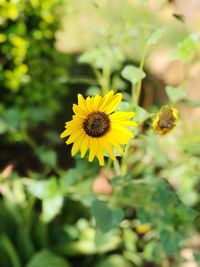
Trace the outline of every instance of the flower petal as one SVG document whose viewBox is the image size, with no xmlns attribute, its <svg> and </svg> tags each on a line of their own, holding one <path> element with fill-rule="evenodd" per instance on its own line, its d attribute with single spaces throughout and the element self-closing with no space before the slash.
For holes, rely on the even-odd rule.
<svg viewBox="0 0 200 267">
<path fill-rule="evenodd" d="M 97 140 L 98 139 L 92 138 L 90 138 L 90 149 L 89 158 L 89 162 L 92 162 L 96 154 L 97 154 L 99 143 Z"/>
</svg>

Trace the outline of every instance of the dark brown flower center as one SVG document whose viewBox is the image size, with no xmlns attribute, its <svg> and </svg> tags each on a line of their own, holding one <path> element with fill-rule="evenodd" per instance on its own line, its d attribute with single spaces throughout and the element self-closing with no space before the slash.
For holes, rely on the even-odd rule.
<svg viewBox="0 0 200 267">
<path fill-rule="evenodd" d="M 110 120 L 107 114 L 106 113 L 97 111 L 98 112 L 94 112 L 90 113 L 84 121 L 83 124 L 83 128 L 87 135 L 91 136 L 92 137 L 101 137 L 107 133 L 109 131 L 110 127 Z"/>
<path fill-rule="evenodd" d="M 172 128 L 174 126 L 175 118 L 174 118 L 172 110 L 169 108 L 165 108 L 167 109 L 164 109 L 162 113 L 159 117 L 158 125 L 160 129 L 168 128 Z"/>
</svg>

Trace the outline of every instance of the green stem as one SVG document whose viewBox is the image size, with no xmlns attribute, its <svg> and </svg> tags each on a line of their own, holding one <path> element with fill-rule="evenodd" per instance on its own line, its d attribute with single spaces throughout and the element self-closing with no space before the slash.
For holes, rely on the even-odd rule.
<svg viewBox="0 0 200 267">
<path fill-rule="evenodd" d="M 141 92 L 142 84 L 142 77 L 140 77 L 139 76 L 139 80 L 137 84 L 136 93 L 135 102 L 134 104 L 138 105 L 139 103 L 140 96 Z M 142 71 L 143 71 L 145 59 L 147 51 L 147 46 L 145 45 L 142 55 L 139 67 L 140 72 L 140 76 L 141 76 Z"/>
<path fill-rule="evenodd" d="M 121 171 L 122 176 L 125 176 L 127 172 L 127 164 L 128 154 L 130 147 L 130 142 L 129 142 L 126 147 L 124 153 L 123 158 L 122 156 Z"/>
<path fill-rule="evenodd" d="M 113 161 L 113 163 L 116 175 L 119 176 L 121 175 L 121 171 L 119 162 L 117 159 Z"/>
<path fill-rule="evenodd" d="M 107 163 L 105 167 L 107 169 L 111 169 L 112 163 L 112 161 L 110 157 L 109 157 L 107 161 Z"/>
<path fill-rule="evenodd" d="M 132 83 L 131 89 L 132 99 L 133 106 L 135 106 L 135 85 Z"/>
<path fill-rule="evenodd" d="M 102 75 L 100 80 L 100 84 L 102 89 L 103 94 L 105 94 L 109 91 L 110 85 L 110 73 L 111 75 L 110 68 L 107 66 L 106 65 L 103 69 Z"/>
<path fill-rule="evenodd" d="M 133 106 L 135 106 L 139 105 L 139 101 L 141 92 L 142 84 L 142 77 L 139 77 L 139 80 L 136 87 L 136 96 L 134 93 L 134 88 L 135 90 L 133 83 L 132 86 L 132 96 Z M 128 154 L 130 147 L 130 141 L 129 143 L 126 147 L 124 154 L 122 158 L 121 172 L 123 176 L 125 176 L 127 172 L 127 162 Z M 145 59 L 147 51 L 147 45 L 145 45 L 142 55 L 139 67 L 139 75 L 141 76 L 142 71 L 143 71 Z"/>
</svg>

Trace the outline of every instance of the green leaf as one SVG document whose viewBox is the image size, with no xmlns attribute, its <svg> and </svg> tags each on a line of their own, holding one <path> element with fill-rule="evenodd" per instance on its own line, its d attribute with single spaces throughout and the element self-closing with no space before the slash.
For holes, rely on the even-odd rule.
<svg viewBox="0 0 200 267">
<path fill-rule="evenodd" d="M 106 205 L 106 202 L 98 200 L 95 200 L 92 204 L 91 210 L 92 214 L 94 217 L 96 222 L 96 226 L 99 230 L 103 232 L 107 232 L 114 228 L 117 225 L 122 221 L 124 217 L 124 213 L 122 209 L 118 208 L 111 208 Z"/>
<path fill-rule="evenodd" d="M 70 267 L 70 265 L 67 261 L 65 258 L 65 260 L 62 258 L 51 252 L 45 250 L 40 252 L 39 252 L 33 256 L 33 257 L 30 261 L 26 266 L 27 267 Z"/>
<path fill-rule="evenodd" d="M 180 43 L 179 43 L 175 52 L 173 58 L 176 59 L 180 60 L 184 62 L 188 62 L 188 61 L 192 60 L 195 54 L 199 48 L 199 38 L 198 34 L 194 34 L 194 33 L 187 37 Z"/>
<path fill-rule="evenodd" d="M 186 95 L 185 90 L 184 92 L 181 88 L 177 88 L 172 86 L 167 85 L 165 89 L 168 97 L 169 97 L 170 101 L 175 102 L 177 102 L 186 98 Z"/>
<path fill-rule="evenodd" d="M 118 69 L 121 65 L 122 61 L 124 60 L 124 56 L 121 50 L 116 46 L 110 47 L 104 46 L 106 47 L 98 47 L 92 50 L 86 52 L 79 57 L 78 61 L 81 63 L 87 63 L 91 65 L 95 68 L 100 69 L 108 68 L 109 69 L 114 70 Z"/>
<path fill-rule="evenodd" d="M 94 266 L 97 267 L 123 267 L 121 266 L 126 267 L 130 267 L 133 265 L 131 264 L 120 255 L 114 255 L 107 257 L 108 258 L 102 260 Z"/>
<path fill-rule="evenodd" d="M 7 133 L 7 131 L 9 128 L 7 124 L 2 120 L 0 118 L 0 134 L 4 134 L 6 131 Z"/>
<path fill-rule="evenodd" d="M 33 181 L 28 185 L 28 191 L 34 196 L 42 200 L 49 198 L 50 198 L 55 195 L 56 195 L 59 190 L 58 184 L 56 178 L 50 178 L 49 180 Z"/>
<path fill-rule="evenodd" d="M 137 106 L 134 111 L 135 112 L 134 121 L 139 122 L 137 123 L 141 123 L 143 122 L 153 116 L 147 111 L 143 108 L 139 106 Z"/>
<path fill-rule="evenodd" d="M 52 220 L 60 211 L 62 207 L 63 201 L 63 197 L 59 194 L 56 195 L 50 198 L 43 200 L 42 205 L 42 217 L 45 222 L 48 222 Z"/>
<path fill-rule="evenodd" d="M 162 230 L 164 231 L 161 231 L 160 236 L 161 246 L 162 244 L 163 249 L 167 255 L 171 255 L 175 253 L 179 250 L 181 239 L 182 241 L 183 237 L 180 233 L 176 232 L 171 232 L 166 230 Z"/>
<path fill-rule="evenodd" d="M 95 233 L 95 246 L 97 251 L 101 251 L 103 247 L 104 247 L 112 243 L 116 236 L 116 234 L 115 230 L 112 230 L 108 232 L 104 233 L 103 233 L 97 229 L 97 231 Z"/>
<path fill-rule="evenodd" d="M 149 223 L 151 221 L 151 217 L 149 213 L 146 212 L 144 208 L 140 207 L 142 208 L 137 208 L 136 213 L 137 211 L 137 217 L 140 221 L 142 224 Z"/>
<path fill-rule="evenodd" d="M 154 201 L 157 201 L 163 209 L 166 209 L 169 204 L 170 200 L 171 192 L 168 191 L 170 190 L 166 190 L 168 189 L 161 186 L 159 186 L 156 192 L 154 197 Z"/>
<path fill-rule="evenodd" d="M 155 30 L 154 30 L 147 39 L 147 44 L 149 45 L 153 45 L 157 43 L 158 41 L 162 36 L 164 32 L 164 29 L 163 28 L 159 28 Z"/>
<path fill-rule="evenodd" d="M 14 128 L 16 129 L 20 129 L 22 122 L 23 121 L 21 112 L 19 108 L 15 107 L 13 108 L 11 108 L 5 111 L 2 115 L 3 121 L 7 124 L 10 129 Z"/>
<path fill-rule="evenodd" d="M 123 78 L 129 81 L 133 84 L 135 85 L 136 84 L 141 80 L 146 77 L 146 76 L 145 72 L 141 70 L 137 67 L 129 65 L 127 66 L 122 70 L 121 74 Z"/>
<path fill-rule="evenodd" d="M 189 106 L 195 108 L 200 107 L 200 101 L 198 100 L 188 100 L 188 99 L 184 102 Z"/>
<path fill-rule="evenodd" d="M 194 257 L 196 262 L 200 262 L 200 253 L 193 253 Z"/>
<path fill-rule="evenodd" d="M 46 166 L 51 167 L 55 167 L 57 162 L 57 156 L 55 151 L 51 150 L 47 150 L 42 147 L 38 147 L 40 148 L 37 148 L 36 153 L 42 163 Z"/>
<path fill-rule="evenodd" d="M 35 181 L 29 185 L 28 186 L 28 191 L 33 195 L 38 198 L 42 200 L 42 217 L 44 221 L 48 222 L 54 218 L 59 212 L 62 206 L 63 200 L 62 192 L 61 191 L 57 181 L 55 178 L 52 178 L 47 181 Z"/>
</svg>

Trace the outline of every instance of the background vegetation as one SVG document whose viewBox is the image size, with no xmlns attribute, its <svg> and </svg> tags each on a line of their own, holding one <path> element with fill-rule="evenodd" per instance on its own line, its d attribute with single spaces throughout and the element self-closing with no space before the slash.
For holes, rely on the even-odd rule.
<svg viewBox="0 0 200 267">
<path fill-rule="evenodd" d="M 32 0 L 28 1 L 2 0 L 0 4 L 0 145 L 0 267 L 77 267 L 117 267 L 198 266 L 200 259 L 199 247 L 200 243 L 199 213 L 200 203 L 199 193 L 200 153 L 199 95 L 200 77 L 199 55 L 200 51 L 199 32 L 199 16 L 196 2 L 192 0 L 189 6 L 178 1 L 132 1 L 112 0 L 96 1 Z M 124 100 L 119 109 L 128 110 L 131 92 L 135 90 L 136 84 L 142 83 L 142 91 L 139 100 L 140 107 L 135 108 L 135 118 L 140 126 L 135 130 L 136 138 L 130 142 L 130 148 L 125 161 L 121 162 L 121 175 L 116 166 L 114 172 L 108 159 L 107 167 L 99 169 L 97 160 L 92 164 L 78 157 L 72 159 L 70 155 L 70 147 L 66 147 L 59 137 L 64 128 L 64 123 L 72 117 L 71 105 L 76 102 L 76 95 L 81 92 L 85 95 L 101 94 L 111 89 L 123 92 Z M 176 128 L 166 136 L 159 136 L 151 130 L 151 114 L 157 112 L 163 104 L 176 105 L 181 117 Z M 144 69 L 139 80 L 137 72 Z"/>
</svg>

